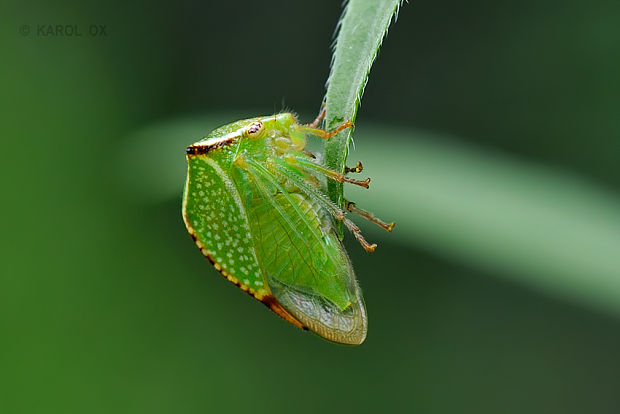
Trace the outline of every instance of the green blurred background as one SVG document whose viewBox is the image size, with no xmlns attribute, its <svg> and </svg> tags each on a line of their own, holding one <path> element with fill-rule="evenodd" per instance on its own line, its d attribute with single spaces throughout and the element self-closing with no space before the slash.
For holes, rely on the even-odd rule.
<svg viewBox="0 0 620 414">
<path fill-rule="evenodd" d="M 362 206 L 398 223 L 394 233 L 387 236 L 362 223 L 367 238 L 381 245 L 372 256 L 346 239 L 366 299 L 370 321 L 368 341 L 358 348 L 335 345 L 293 328 L 233 287 L 202 258 L 185 231 L 180 215 L 185 146 L 220 124 L 289 107 L 310 121 L 320 106 L 329 69 L 331 37 L 342 10 L 338 1 L 143 2 L 41 2 L 4 2 L 0 9 L 2 158 L 3 226 L 0 296 L 0 411 L 4 413 L 405 412 L 436 413 L 616 413 L 620 408 L 620 117 L 620 3 L 614 0 L 497 2 L 442 0 L 405 4 L 374 65 L 359 114 L 351 162 L 361 158 L 374 184 L 370 191 L 348 191 Z M 82 37 L 45 36 L 37 32 L 39 25 L 78 25 Z M 89 36 L 89 25 L 106 25 L 106 36 Z"/>
</svg>

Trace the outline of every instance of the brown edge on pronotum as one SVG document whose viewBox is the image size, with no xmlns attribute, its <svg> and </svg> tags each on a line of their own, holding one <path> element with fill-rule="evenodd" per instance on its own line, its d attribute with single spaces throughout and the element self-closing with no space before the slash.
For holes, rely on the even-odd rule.
<svg viewBox="0 0 620 414">
<path fill-rule="evenodd" d="M 206 254 L 198 244 L 199 242 L 192 227 L 184 220 L 189 233 L 203 256 L 208 259 L 215 268 L 219 272 L 228 280 L 252 297 L 258 300 L 279 316 L 302 330 L 307 330 L 309 329 L 289 313 L 278 301 L 273 295 L 269 294 L 262 296 L 258 296 L 255 290 L 244 285 L 235 277 L 226 272 L 210 255 Z"/>
<path fill-rule="evenodd" d="M 230 143 L 234 140 L 232 138 L 225 140 L 209 145 L 196 145 L 192 144 L 186 148 L 186 156 L 195 155 L 193 156 L 200 155 L 204 155 L 208 153 L 212 149 L 220 147 Z"/>
</svg>

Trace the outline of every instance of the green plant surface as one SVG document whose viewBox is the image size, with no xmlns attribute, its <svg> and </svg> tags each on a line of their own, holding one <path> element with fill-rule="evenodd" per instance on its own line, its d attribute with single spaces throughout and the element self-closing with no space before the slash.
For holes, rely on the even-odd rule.
<svg viewBox="0 0 620 414">
<path fill-rule="evenodd" d="M 325 100 L 326 108 L 326 129 L 332 129 L 346 120 L 355 121 L 362 94 L 367 83 L 370 70 L 393 17 L 397 14 L 401 0 L 350 0 L 347 4 L 339 26 Z M 353 131 L 347 129 L 325 143 L 326 163 L 333 169 L 343 172 Z M 342 184 L 329 182 L 328 191 L 331 199 L 339 205 L 342 205 L 343 188 Z"/>
</svg>

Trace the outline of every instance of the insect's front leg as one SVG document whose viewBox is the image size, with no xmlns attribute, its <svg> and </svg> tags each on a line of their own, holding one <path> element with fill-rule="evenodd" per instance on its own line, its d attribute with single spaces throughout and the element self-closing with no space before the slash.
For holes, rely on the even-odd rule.
<svg viewBox="0 0 620 414">
<path fill-rule="evenodd" d="M 334 136 L 343 130 L 347 128 L 352 128 L 355 126 L 349 119 L 342 124 L 330 131 L 320 129 L 314 126 L 314 123 L 307 125 L 296 124 L 292 126 L 293 133 L 310 134 L 324 139 L 328 139 Z"/>
<path fill-rule="evenodd" d="M 310 128 L 317 128 L 322 120 L 323 120 L 326 114 L 326 108 L 325 103 L 323 103 L 321 109 L 320 113 L 318 114 L 316 118 L 312 123 L 304 125 Z"/>
</svg>

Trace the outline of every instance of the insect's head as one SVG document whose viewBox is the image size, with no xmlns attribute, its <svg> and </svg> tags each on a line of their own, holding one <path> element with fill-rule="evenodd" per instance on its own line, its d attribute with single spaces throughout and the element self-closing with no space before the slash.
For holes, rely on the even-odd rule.
<svg viewBox="0 0 620 414">
<path fill-rule="evenodd" d="M 294 115 L 290 113 L 281 113 L 275 115 L 250 119 L 240 122 L 246 122 L 240 129 L 241 134 L 243 138 L 258 139 L 274 134 L 281 135 L 280 132 L 287 133 L 290 128 L 290 126 L 296 122 Z"/>
<path fill-rule="evenodd" d="M 215 148 L 230 146 L 239 144 L 240 140 L 258 141 L 262 139 L 280 131 L 287 131 L 295 121 L 295 117 L 289 113 L 282 113 L 276 115 L 246 119 L 242 120 L 220 127 L 201 140 L 187 147 L 187 155 L 196 155 L 205 154 Z"/>
</svg>

